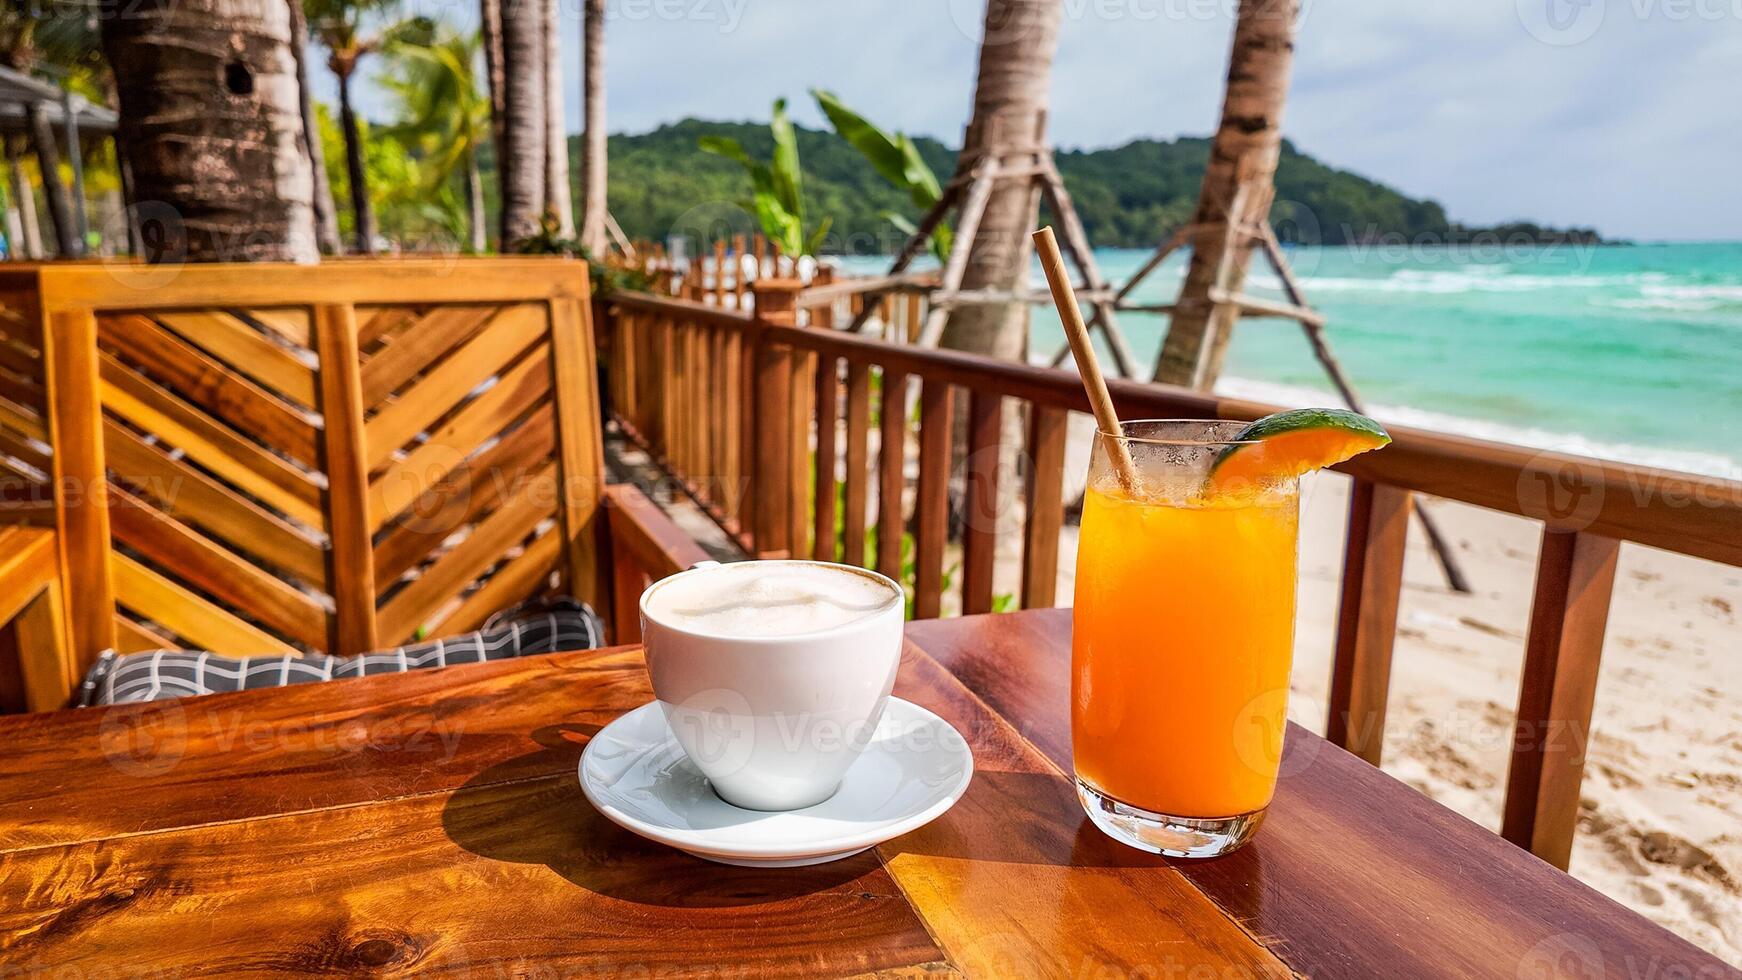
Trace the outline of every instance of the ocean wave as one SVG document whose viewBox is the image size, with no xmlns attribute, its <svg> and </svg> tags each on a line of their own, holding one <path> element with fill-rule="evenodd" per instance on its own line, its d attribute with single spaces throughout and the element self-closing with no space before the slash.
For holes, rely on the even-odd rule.
<svg viewBox="0 0 1742 980">
<path fill-rule="evenodd" d="M 1639 290 L 1643 296 L 1653 298 L 1680 299 L 1708 299 L 1722 301 L 1742 301 L 1742 284 L 1690 284 L 1686 285 L 1646 285 Z"/>
<path fill-rule="evenodd" d="M 1402 406 L 1369 405 L 1369 413 L 1384 422 L 1533 448 L 1742 481 L 1742 461 L 1718 453 L 1641 446 L 1595 440 L 1586 436 L 1463 417 Z M 1290 406 L 1330 405 L 1335 397 L 1313 388 L 1225 376 L 1217 385 L 1217 392 L 1235 397 Z"/>
<path fill-rule="evenodd" d="M 1625 310 L 1682 312 L 1713 312 L 1736 304 L 1714 299 L 1660 297 L 1641 297 L 1603 300 L 1600 305 Z"/>
<path fill-rule="evenodd" d="M 1467 292 L 1521 292 L 1556 289 L 1605 289 L 1638 287 L 1642 294 L 1657 290 L 1695 290 L 1742 291 L 1742 286 L 1696 286 L 1662 285 L 1666 277 L 1662 273 L 1640 272 L 1611 275 L 1576 274 L 1550 275 L 1506 272 L 1502 266 L 1469 266 L 1448 270 L 1403 269 L 1385 277 L 1302 277 L 1303 288 L 1310 292 L 1360 291 L 1389 293 L 1448 294 Z"/>
</svg>

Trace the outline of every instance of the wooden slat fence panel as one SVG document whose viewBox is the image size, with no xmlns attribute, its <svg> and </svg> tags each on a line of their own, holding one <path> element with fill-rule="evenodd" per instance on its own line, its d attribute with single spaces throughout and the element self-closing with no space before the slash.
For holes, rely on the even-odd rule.
<svg viewBox="0 0 1742 980">
<path fill-rule="evenodd" d="M 83 265 L 0 270 L 0 480 L 28 476 L 54 512 L 71 611 L 72 662 L 81 669 L 102 650 L 184 645 L 232 655 L 292 650 L 350 653 L 473 627 L 501 607 L 564 585 L 592 602 L 604 601 L 599 572 L 603 472 L 586 269 L 574 261 L 505 259 L 451 262 L 398 260 L 307 268 L 277 265 L 191 267 L 145 286 Z M 7 508 L 0 522 L 23 518 Z"/>
</svg>

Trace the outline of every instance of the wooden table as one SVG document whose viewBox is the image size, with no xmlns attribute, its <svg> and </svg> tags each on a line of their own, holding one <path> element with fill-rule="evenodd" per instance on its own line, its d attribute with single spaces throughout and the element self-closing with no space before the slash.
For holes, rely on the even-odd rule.
<svg viewBox="0 0 1742 980">
<path fill-rule="evenodd" d="M 0 975 L 261 974 L 543 976 L 949 975 L 1192 978 L 1263 976 L 1730 977 L 1735 970 L 1317 738 L 1295 728 L 1273 814 L 1252 847 L 1216 862 L 1170 862 L 1111 843 L 1086 822 L 1071 791 L 1067 703 L 1068 613 L 1047 611 L 914 624 L 897 692 L 939 713 L 970 738 L 978 768 L 967 797 L 935 824 L 853 859 L 815 868 L 757 871 L 709 864 L 642 840 L 605 821 L 583 799 L 574 774 L 584 742 L 611 718 L 651 699 L 638 650 L 620 648 L 176 702 L 0 719 Z"/>
</svg>

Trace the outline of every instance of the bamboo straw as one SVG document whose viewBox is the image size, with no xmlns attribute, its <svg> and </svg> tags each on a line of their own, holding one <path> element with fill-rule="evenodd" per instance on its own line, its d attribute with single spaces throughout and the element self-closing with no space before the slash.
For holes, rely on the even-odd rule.
<svg viewBox="0 0 1742 980">
<path fill-rule="evenodd" d="M 1122 430 L 1094 350 L 1052 228 L 1048 226 L 1037 230 L 1032 237 L 1056 307 L 1063 322 L 1068 340 L 1099 429 L 1106 437 L 1108 453 L 1122 488 L 1128 493 L 1136 494 L 1139 484 L 1135 466 L 1124 439 L 1119 435 Z"/>
</svg>

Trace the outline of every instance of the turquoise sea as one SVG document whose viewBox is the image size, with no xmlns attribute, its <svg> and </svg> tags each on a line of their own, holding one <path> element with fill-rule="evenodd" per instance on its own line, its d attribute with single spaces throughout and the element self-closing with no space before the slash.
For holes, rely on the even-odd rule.
<svg viewBox="0 0 1742 980">
<path fill-rule="evenodd" d="M 1536 446 L 1742 479 L 1742 242 L 1613 246 L 1433 247 L 1393 245 L 1292 248 L 1288 254 L 1311 304 L 1328 315 L 1331 344 L 1375 415 L 1395 422 Z M 1238 328 L 1219 392 L 1289 404 L 1335 404 L 1335 397 L 1296 324 L 1279 319 L 1245 319 Z M 1127 313 L 1120 321 L 1141 362 L 1151 366 L 1165 326 L 1164 317 Z M 1169 303 L 1178 291 L 1186 260 L 1176 255 L 1151 275 L 1135 295 L 1136 302 Z M 1122 283 L 1148 256 L 1143 250 L 1097 250 L 1098 263 L 1111 282 Z M 1038 357 L 1063 343 L 1058 319 L 1049 306 L 1036 308 L 1032 345 Z M 1248 291 L 1279 298 L 1279 282 L 1257 261 Z M 879 270 L 886 260 L 854 259 L 852 272 Z M 1046 291 L 1036 266 L 1033 288 Z"/>
</svg>

